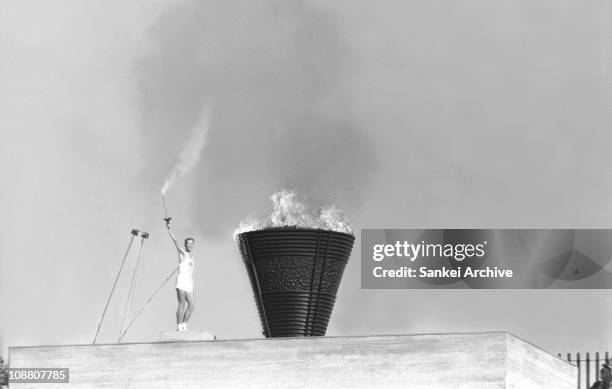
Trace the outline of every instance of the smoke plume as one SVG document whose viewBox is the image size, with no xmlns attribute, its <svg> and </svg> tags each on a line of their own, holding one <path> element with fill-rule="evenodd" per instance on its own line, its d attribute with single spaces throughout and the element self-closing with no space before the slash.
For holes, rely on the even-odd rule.
<svg viewBox="0 0 612 389">
<path fill-rule="evenodd" d="M 198 124 L 193 128 L 193 132 L 188 142 L 184 146 L 179 155 L 175 164 L 169 172 L 166 177 L 163 185 L 161 191 L 162 196 L 165 196 L 168 189 L 175 179 L 184 177 L 196 164 L 200 158 L 201 152 L 205 145 L 210 123 L 208 108 L 203 108 Z"/>
<path fill-rule="evenodd" d="M 141 78 L 143 119 L 150 141 L 150 172 L 164 163 L 158 158 L 160 143 L 171 147 L 176 139 L 186 135 L 197 119 L 199 108 L 209 99 L 214 102 L 214 118 L 215 132 L 202 156 L 206 169 L 194 182 L 191 195 L 197 199 L 191 212 L 201 232 L 210 236 L 227 236 L 251 211 L 268 207 L 268 196 L 281 188 L 289 187 L 310 198 L 337 205 L 353 216 L 362 209 L 364 193 L 377 167 L 377 149 L 371 134 L 355 116 L 350 93 L 350 81 L 356 68 L 352 63 L 350 50 L 334 15 L 308 2 L 296 1 L 275 1 L 264 5 L 239 0 L 230 2 L 207 3 L 187 1 L 166 14 L 153 26 L 150 37 L 155 40 L 155 49 L 139 63 L 138 73 Z M 249 18 L 236 19 L 232 12 L 240 8 Z"/>
</svg>

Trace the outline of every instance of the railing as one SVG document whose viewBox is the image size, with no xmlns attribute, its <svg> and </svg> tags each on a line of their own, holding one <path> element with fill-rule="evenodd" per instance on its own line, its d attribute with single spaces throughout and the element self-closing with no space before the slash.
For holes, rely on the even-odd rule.
<svg viewBox="0 0 612 389">
<path fill-rule="evenodd" d="M 8 375 L 5 369 L 9 366 L 4 366 L 4 361 L 1 356 L 0 359 L 0 388 L 3 389 L 7 387 L 8 383 Z"/>
<path fill-rule="evenodd" d="M 566 360 L 571 363 L 576 365 L 578 370 L 577 389 L 589 389 L 599 378 L 600 368 L 603 363 L 610 364 L 610 353 L 608 352 L 602 353 L 596 352 L 593 360 L 591 358 L 591 354 L 587 352 L 584 358 L 581 357 L 581 353 L 577 353 L 573 359 L 571 353 L 567 353 Z M 563 358 L 562 354 L 558 353 L 558 357 Z"/>
</svg>

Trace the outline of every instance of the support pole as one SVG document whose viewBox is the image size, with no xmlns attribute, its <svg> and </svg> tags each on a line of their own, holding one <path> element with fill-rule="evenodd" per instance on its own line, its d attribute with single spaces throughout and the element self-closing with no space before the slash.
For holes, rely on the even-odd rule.
<svg viewBox="0 0 612 389">
<path fill-rule="evenodd" d="M 137 229 L 132 229 L 129 243 L 116 276 L 110 293 L 105 306 L 98 325 L 92 344 L 95 344 L 100 330 L 111 299 L 114 292 L 120 275 L 128 255 L 135 236 L 136 236 L 140 233 Z"/>
<path fill-rule="evenodd" d="M 141 239 L 135 266 L 132 275 L 130 287 L 123 314 L 119 335 L 118 342 L 120 342 L 121 336 L 125 323 L 125 319 L 131 308 L 132 303 L 134 295 L 136 276 L 138 268 L 145 239 L 149 238 L 147 233 L 141 233 Z"/>
</svg>

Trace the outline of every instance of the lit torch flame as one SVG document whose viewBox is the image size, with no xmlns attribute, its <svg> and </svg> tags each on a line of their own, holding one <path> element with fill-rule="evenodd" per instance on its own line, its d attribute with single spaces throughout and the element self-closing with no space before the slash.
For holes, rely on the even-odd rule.
<svg viewBox="0 0 612 389">
<path fill-rule="evenodd" d="M 344 213 L 334 205 L 330 205 L 319 208 L 316 214 L 297 199 L 297 193 L 293 191 L 282 190 L 271 195 L 270 198 L 274 206 L 274 210 L 269 217 L 262 219 L 250 217 L 242 221 L 239 226 L 234 232 L 235 240 L 239 234 L 246 232 L 270 228 L 289 227 L 320 229 L 329 230 L 346 233 L 353 235 L 353 229 L 348 219 Z"/>
</svg>

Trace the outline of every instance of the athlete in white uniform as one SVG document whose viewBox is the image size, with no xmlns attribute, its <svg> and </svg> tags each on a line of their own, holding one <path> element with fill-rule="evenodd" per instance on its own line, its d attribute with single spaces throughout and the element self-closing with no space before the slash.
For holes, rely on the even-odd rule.
<svg viewBox="0 0 612 389">
<path fill-rule="evenodd" d="M 176 281 L 176 289 L 178 302 L 178 306 L 176 314 L 177 328 L 178 331 L 187 331 L 187 323 L 195 307 L 194 302 L 193 290 L 194 284 L 193 278 L 194 260 L 192 253 L 194 245 L 194 238 L 186 238 L 184 242 L 184 248 L 180 247 L 170 228 L 169 220 L 166 220 L 166 226 L 171 238 L 176 246 L 179 258 L 179 272 Z"/>
</svg>

